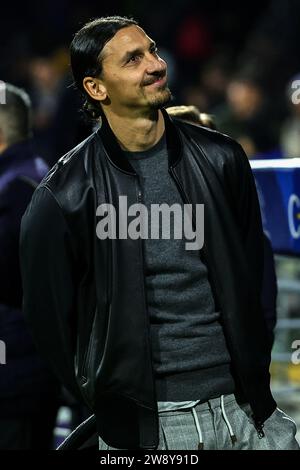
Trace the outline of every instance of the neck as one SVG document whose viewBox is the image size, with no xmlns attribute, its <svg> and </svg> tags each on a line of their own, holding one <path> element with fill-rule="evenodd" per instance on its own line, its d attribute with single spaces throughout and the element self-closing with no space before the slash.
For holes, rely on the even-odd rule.
<svg viewBox="0 0 300 470">
<path fill-rule="evenodd" d="M 126 117 L 115 114 L 111 112 L 106 112 L 106 117 L 110 126 L 122 149 L 128 151 L 144 151 L 154 146 L 160 139 L 164 133 L 165 127 L 163 116 L 161 111 L 155 111 L 147 116 L 133 117 Z"/>
</svg>

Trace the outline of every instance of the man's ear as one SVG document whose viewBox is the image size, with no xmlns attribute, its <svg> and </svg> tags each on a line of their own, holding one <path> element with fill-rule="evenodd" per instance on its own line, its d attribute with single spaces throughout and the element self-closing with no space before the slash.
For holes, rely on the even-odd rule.
<svg viewBox="0 0 300 470">
<path fill-rule="evenodd" d="M 85 90 L 89 95 L 91 98 L 97 101 L 104 101 L 107 97 L 107 92 L 106 88 L 101 80 L 97 78 L 91 77 L 85 77 L 83 80 L 83 86 Z"/>
</svg>

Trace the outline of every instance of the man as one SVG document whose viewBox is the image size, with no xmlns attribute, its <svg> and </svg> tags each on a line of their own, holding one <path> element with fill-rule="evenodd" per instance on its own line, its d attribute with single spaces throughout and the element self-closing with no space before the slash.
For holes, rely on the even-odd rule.
<svg viewBox="0 0 300 470">
<path fill-rule="evenodd" d="M 75 36 L 71 45 L 71 61 L 75 83 L 86 99 L 84 107 L 96 121 L 101 115 L 102 127 L 60 160 L 37 190 L 23 220 L 21 246 L 24 289 L 24 307 L 41 348 L 51 361 L 58 375 L 72 391 L 83 398 L 95 415 L 101 449 L 118 449 L 272 448 L 275 432 L 277 448 L 296 448 L 294 422 L 281 417 L 269 388 L 269 355 L 265 325 L 262 319 L 259 300 L 262 276 L 263 237 L 255 187 L 247 159 L 238 144 L 221 134 L 187 124 L 172 122 L 163 108 L 172 95 L 167 85 L 166 64 L 158 55 L 155 44 L 133 20 L 119 17 L 99 18 L 84 26 Z M 205 242 L 196 249 L 187 249 L 188 229 L 184 236 L 167 239 L 160 234 L 167 229 L 155 220 L 146 238 L 146 219 L 132 219 L 137 207 L 144 213 L 160 205 L 192 208 L 193 228 L 197 229 L 199 204 L 205 204 Z"/>
<path fill-rule="evenodd" d="M 31 105 L 29 97 L 24 91 L 6 82 L 3 89 L 4 103 L 0 103 L 0 340 L 4 342 L 6 353 L 5 363 L 0 365 L 0 450 L 41 449 L 48 449 L 52 447 L 53 432 L 57 407 L 57 395 L 59 390 L 57 380 L 37 352 L 22 313 L 22 290 L 18 251 L 21 218 L 29 202 L 35 188 L 48 171 L 48 167 L 42 159 L 34 154 L 30 140 L 32 132 L 31 119 Z"/>
</svg>

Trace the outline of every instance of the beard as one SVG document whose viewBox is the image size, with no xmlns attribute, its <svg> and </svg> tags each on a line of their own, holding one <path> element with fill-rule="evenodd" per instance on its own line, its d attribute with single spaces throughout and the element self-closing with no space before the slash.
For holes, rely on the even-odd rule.
<svg viewBox="0 0 300 470">
<path fill-rule="evenodd" d="M 172 99 L 172 95 L 170 89 L 166 86 L 165 88 L 157 91 L 154 96 L 149 97 L 148 99 L 148 103 L 151 109 L 159 109 L 164 106 L 168 104 L 171 100 Z"/>
</svg>

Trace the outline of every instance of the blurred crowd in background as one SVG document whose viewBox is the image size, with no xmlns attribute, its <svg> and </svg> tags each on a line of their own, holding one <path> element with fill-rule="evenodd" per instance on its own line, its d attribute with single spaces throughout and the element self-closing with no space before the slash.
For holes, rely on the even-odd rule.
<svg viewBox="0 0 300 470">
<path fill-rule="evenodd" d="M 107 4 L 89 0 L 83 1 L 53 0 L 42 3 L 38 2 L 22 3 L 16 7 L 8 2 L 1 7 L 0 50 L 0 79 L 24 88 L 30 94 L 34 108 L 34 130 L 36 151 L 46 159 L 50 166 L 61 156 L 92 131 L 79 111 L 80 99 L 72 84 L 69 62 L 68 47 L 75 32 L 86 22 L 95 17 L 115 14 L 133 16 L 153 39 L 157 42 L 160 54 L 168 63 L 169 82 L 173 95 L 173 105 L 185 104 L 198 106 L 199 110 L 213 115 L 218 129 L 238 140 L 250 158 L 291 157 L 300 156 L 300 105 L 292 104 L 291 97 L 294 90 L 291 84 L 300 77 L 300 56 L 298 50 L 300 31 L 300 2 L 296 0 L 263 0 L 259 3 L 249 2 L 221 2 L 214 0 L 173 0 L 172 5 L 167 2 L 143 0 L 112 0 Z"/>
</svg>

